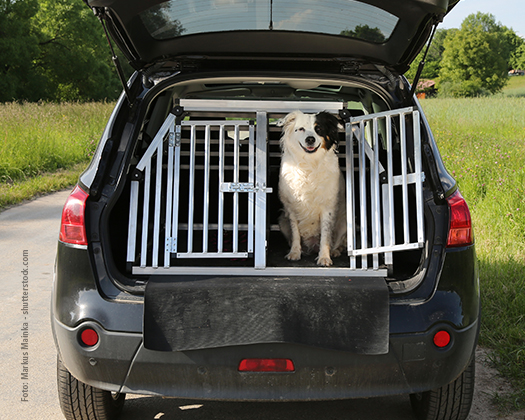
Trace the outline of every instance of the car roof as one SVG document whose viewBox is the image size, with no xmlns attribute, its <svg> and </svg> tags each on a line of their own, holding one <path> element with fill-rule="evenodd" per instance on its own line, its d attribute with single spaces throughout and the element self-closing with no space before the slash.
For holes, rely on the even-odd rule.
<svg viewBox="0 0 525 420">
<path fill-rule="evenodd" d="M 235 58 L 248 59 L 300 59 L 313 60 L 318 59 L 357 60 L 382 65 L 398 72 L 404 72 L 427 41 L 434 24 L 442 19 L 459 0 L 333 0 L 327 1 L 311 0 L 86 0 L 98 15 L 104 18 L 109 32 L 132 66 L 139 69 L 158 62 L 181 57 L 227 59 Z"/>
</svg>

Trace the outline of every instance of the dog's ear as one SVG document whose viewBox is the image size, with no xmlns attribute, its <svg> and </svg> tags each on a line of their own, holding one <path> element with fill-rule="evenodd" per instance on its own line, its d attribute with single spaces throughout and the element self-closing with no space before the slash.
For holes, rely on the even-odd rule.
<svg viewBox="0 0 525 420">
<path fill-rule="evenodd" d="M 302 112 L 298 110 L 297 110 L 288 114 L 284 117 L 278 120 L 276 123 L 277 126 L 286 128 L 288 126 L 293 123 Z"/>
<path fill-rule="evenodd" d="M 324 111 L 317 113 L 316 118 L 317 122 L 332 130 L 337 130 L 341 129 L 342 130 L 344 128 L 340 121 L 337 117 L 330 113 L 325 111 Z"/>
<path fill-rule="evenodd" d="M 316 117 L 317 122 L 325 127 L 327 138 L 328 143 L 326 149 L 329 150 L 334 144 L 337 149 L 339 137 L 339 130 L 344 129 L 339 119 L 332 114 L 324 111 L 317 114 Z"/>
</svg>

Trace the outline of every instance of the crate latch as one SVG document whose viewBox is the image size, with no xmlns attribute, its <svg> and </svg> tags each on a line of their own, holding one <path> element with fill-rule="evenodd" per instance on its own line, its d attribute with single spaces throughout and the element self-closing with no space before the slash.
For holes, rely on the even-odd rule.
<svg viewBox="0 0 525 420">
<path fill-rule="evenodd" d="M 256 193 L 260 192 L 265 193 L 271 193 L 273 192 L 272 188 L 268 188 L 264 182 L 261 186 L 259 183 L 249 183 L 233 182 L 228 183 L 222 183 L 220 189 L 221 192 L 230 192 L 234 193 L 237 192 Z"/>
</svg>

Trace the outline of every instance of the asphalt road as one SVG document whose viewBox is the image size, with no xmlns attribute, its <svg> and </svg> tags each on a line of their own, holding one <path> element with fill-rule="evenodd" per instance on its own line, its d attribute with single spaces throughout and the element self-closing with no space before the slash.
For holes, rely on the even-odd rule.
<svg viewBox="0 0 525 420">
<path fill-rule="evenodd" d="M 0 213 L 0 252 L 2 267 L 0 278 L 1 290 L 0 313 L 3 326 L 3 338 L 0 342 L 0 420 L 63 420 L 58 402 L 56 387 L 56 353 L 51 332 L 49 309 L 53 267 L 60 220 L 61 209 L 69 191 L 52 194 Z M 287 419 L 302 420 L 322 419 L 343 420 L 409 420 L 413 419 L 408 396 L 330 402 L 288 403 L 237 403 L 186 401 L 154 397 L 132 396 L 126 402 L 122 419 L 129 420 L 171 419 L 200 420 L 250 419 L 271 420 Z M 471 415 L 469 419 L 494 418 L 483 415 Z M 477 412 L 487 414 L 487 410 L 478 408 Z"/>
</svg>

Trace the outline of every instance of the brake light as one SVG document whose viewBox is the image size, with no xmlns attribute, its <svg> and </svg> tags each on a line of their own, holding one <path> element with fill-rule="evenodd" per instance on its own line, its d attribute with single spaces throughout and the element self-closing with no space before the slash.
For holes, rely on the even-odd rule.
<svg viewBox="0 0 525 420">
<path fill-rule="evenodd" d="M 447 200 L 450 212 L 450 221 L 448 238 L 447 243 L 447 247 L 458 247 L 470 245 L 473 243 L 473 235 L 471 218 L 468 206 L 466 202 L 458 190 L 446 199 Z"/>
<path fill-rule="evenodd" d="M 66 201 L 63 209 L 59 239 L 63 242 L 78 245 L 87 245 L 87 240 L 85 226 L 85 206 L 88 194 L 85 192 L 77 185 Z"/>
<path fill-rule="evenodd" d="M 273 359 L 256 358 L 252 359 L 243 359 L 240 363 L 238 369 L 241 372 L 294 372 L 295 369 L 292 360 L 288 359 Z"/>
</svg>

